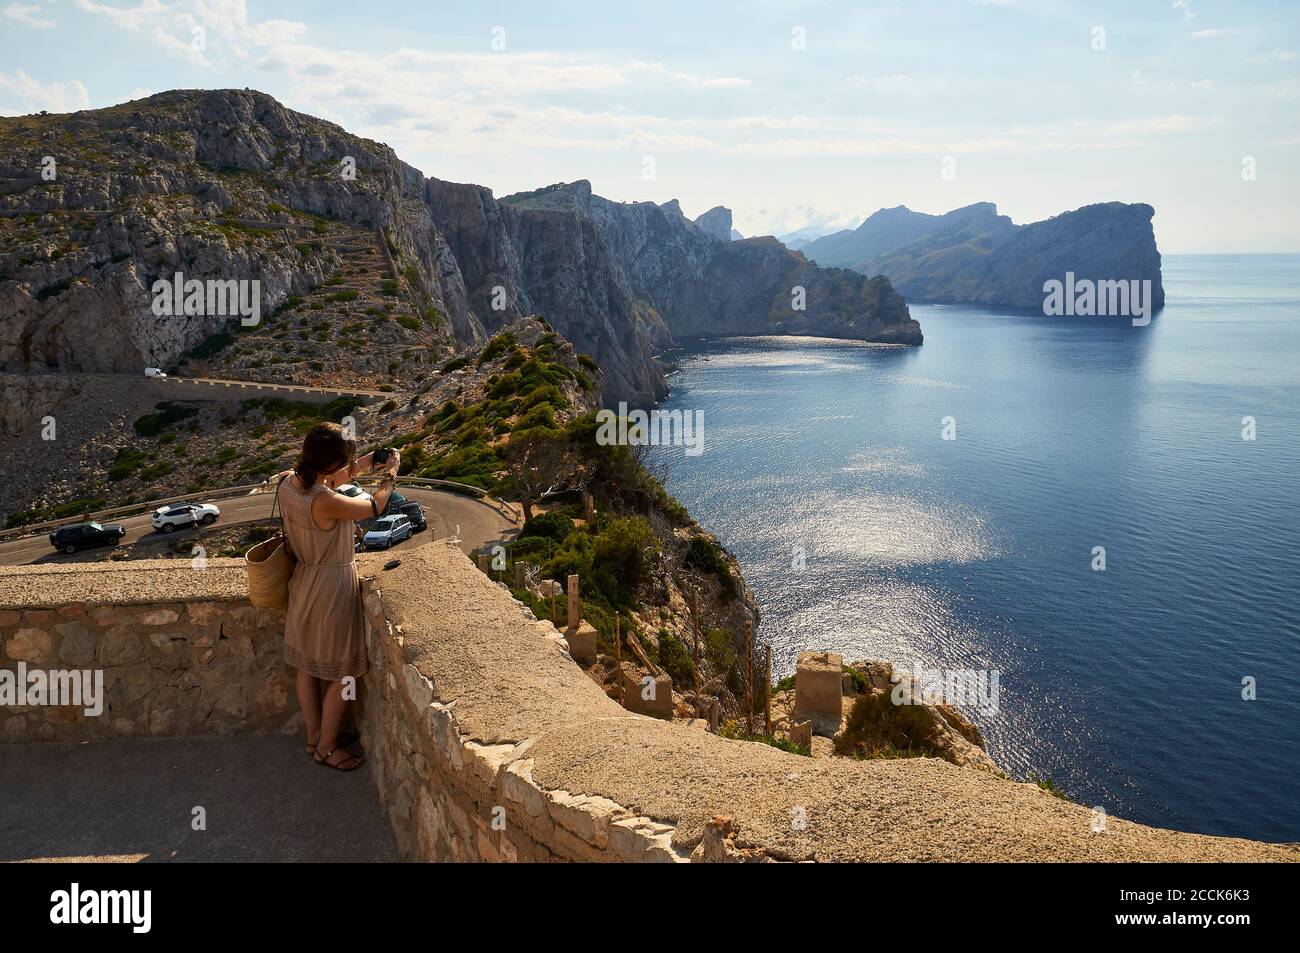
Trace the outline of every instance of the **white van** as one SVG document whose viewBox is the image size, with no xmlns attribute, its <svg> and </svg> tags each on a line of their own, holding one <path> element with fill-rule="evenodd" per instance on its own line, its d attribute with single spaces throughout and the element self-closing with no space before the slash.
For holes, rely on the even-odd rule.
<svg viewBox="0 0 1300 953">
<path fill-rule="evenodd" d="M 149 378 L 167 379 L 167 374 L 158 367 L 146 367 L 144 370 L 144 375 Z"/>
</svg>

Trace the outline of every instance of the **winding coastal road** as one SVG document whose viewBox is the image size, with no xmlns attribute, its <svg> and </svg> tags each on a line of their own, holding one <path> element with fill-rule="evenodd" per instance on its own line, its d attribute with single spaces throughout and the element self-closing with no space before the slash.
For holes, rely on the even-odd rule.
<svg viewBox="0 0 1300 953">
<path fill-rule="evenodd" d="M 404 486 L 399 484 L 400 492 L 408 499 L 417 501 L 424 506 L 428 528 L 393 548 L 400 549 L 437 539 L 458 538 L 460 548 L 468 554 L 498 540 L 509 539 L 517 528 L 516 524 L 491 506 L 471 497 L 449 492 Z M 0 565 L 23 565 L 41 562 L 100 561 L 112 550 L 112 546 L 89 549 L 69 556 L 53 550 L 46 533 L 0 543 Z M 203 530 L 209 532 L 229 525 L 269 519 L 272 499 L 268 492 L 215 500 L 222 513 L 215 523 Z M 149 513 L 118 520 L 105 520 L 125 526 L 127 531 L 119 546 L 148 545 L 164 541 L 182 540 L 199 534 L 195 529 L 177 530 L 170 534 L 153 531 Z"/>
<path fill-rule="evenodd" d="M 250 396 L 277 397 L 296 400 L 323 401 L 344 396 L 372 400 L 392 397 L 391 392 L 352 387 L 313 386 L 284 383 L 275 383 L 218 378 L 169 376 L 165 378 L 154 378 L 132 373 L 84 372 L 3 372 L 9 376 L 19 378 L 63 380 L 80 378 L 131 382 L 154 387 L 166 396 L 182 398 L 187 395 L 199 399 L 240 399 Z"/>
</svg>

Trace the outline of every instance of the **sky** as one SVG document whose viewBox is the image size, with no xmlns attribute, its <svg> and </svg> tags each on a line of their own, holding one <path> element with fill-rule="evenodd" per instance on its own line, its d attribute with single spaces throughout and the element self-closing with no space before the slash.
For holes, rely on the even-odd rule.
<svg viewBox="0 0 1300 953">
<path fill-rule="evenodd" d="M 1300 252 L 1300 3 L 1295 0 L 914 0 L 900 3 L 764 0 L 673 2 L 332 2 L 328 0 L 0 0 L 0 115 L 105 107 L 167 89 L 251 87 L 394 148 L 401 158 L 432 177 L 486 185 L 499 195 L 585 177 L 597 193 L 619 201 L 679 201 L 690 217 L 724 204 L 746 236 L 853 226 L 877 208 L 901 205 L 931 214 L 986 200 L 1020 223 L 1099 201 L 1145 202 L 1154 206 L 1158 246 L 1167 253 Z"/>
</svg>

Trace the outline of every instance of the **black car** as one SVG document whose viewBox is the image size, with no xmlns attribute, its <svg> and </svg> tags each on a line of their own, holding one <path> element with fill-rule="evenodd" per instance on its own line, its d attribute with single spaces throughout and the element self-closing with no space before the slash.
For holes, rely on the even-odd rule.
<svg viewBox="0 0 1300 953">
<path fill-rule="evenodd" d="M 124 536 L 126 532 L 125 528 L 118 524 L 103 525 L 95 522 L 89 522 L 62 526 L 49 536 L 50 542 L 57 549 L 70 555 L 81 549 L 109 545 L 116 545 Z"/>
<path fill-rule="evenodd" d="M 418 502 L 411 500 L 406 500 L 399 504 L 398 511 L 407 517 L 411 523 L 415 532 L 423 531 L 427 525 L 423 507 Z"/>
<path fill-rule="evenodd" d="M 426 527 L 426 518 L 422 506 L 416 502 L 408 499 L 398 491 L 393 490 L 384 508 L 380 513 L 379 517 L 402 515 L 406 516 L 410 521 L 415 532 L 423 531 Z M 375 517 L 370 517 L 357 521 L 357 535 L 359 541 L 361 536 L 372 528 L 375 521 Z"/>
</svg>

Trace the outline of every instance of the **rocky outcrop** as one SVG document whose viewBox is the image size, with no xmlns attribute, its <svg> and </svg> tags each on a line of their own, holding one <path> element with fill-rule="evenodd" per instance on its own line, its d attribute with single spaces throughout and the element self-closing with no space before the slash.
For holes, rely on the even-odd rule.
<svg viewBox="0 0 1300 953">
<path fill-rule="evenodd" d="M 462 338 L 475 336 L 475 324 L 456 271 L 421 199 L 423 177 L 385 146 L 348 134 L 338 126 L 287 109 L 261 92 L 227 90 L 210 92 L 173 91 L 108 109 L 58 116 L 30 116 L 0 120 L 0 178 L 12 184 L 0 198 L 0 370 L 139 371 L 143 365 L 167 366 L 211 335 L 238 327 L 238 318 L 214 313 L 154 315 L 152 283 L 180 272 L 188 279 L 259 281 L 261 314 L 268 315 L 287 299 L 322 284 L 340 261 L 332 240 L 351 241 L 356 234 L 385 234 L 407 280 L 420 295 L 419 305 L 447 319 L 406 329 L 402 340 L 413 347 L 449 347 L 448 323 Z M 48 180 L 35 173 L 50 169 Z"/>
<path fill-rule="evenodd" d="M 430 180 L 426 192 L 435 222 L 461 262 L 470 304 L 489 331 L 525 311 L 540 314 L 579 349 L 597 359 L 606 375 L 606 402 L 648 403 L 665 397 L 666 387 L 653 355 L 678 338 L 736 334 L 813 334 L 901 344 L 921 344 L 921 330 L 886 279 L 866 279 L 849 271 L 820 269 L 770 238 L 721 241 L 724 208 L 712 210 L 709 229 L 685 218 L 676 203 L 616 203 L 593 194 L 589 182 L 578 181 L 493 200 L 485 189 Z"/>
<path fill-rule="evenodd" d="M 732 225 L 732 214 L 730 210 L 721 206 L 717 206 L 704 213 L 695 219 L 694 223 L 699 229 L 721 241 L 732 241 L 733 230 Z"/>
<path fill-rule="evenodd" d="M 104 110 L 0 120 L 0 371 L 138 371 L 145 365 L 168 367 L 197 352 L 209 357 L 242 330 L 237 316 L 204 309 L 160 316 L 152 311 L 154 282 L 181 273 L 186 279 L 259 282 L 260 338 L 216 366 L 242 378 L 293 380 L 327 370 L 417 381 L 456 347 L 470 346 L 525 313 L 539 314 L 606 371 L 606 400 L 646 404 L 666 396 L 663 374 L 653 355 L 680 335 L 739 333 L 811 333 L 920 344 L 920 330 L 886 280 L 826 273 L 775 248 L 730 242 L 730 212 L 719 206 L 691 222 L 676 202 L 619 204 L 593 195 L 589 183 L 577 182 L 495 200 L 488 189 L 427 179 L 387 148 L 249 90 L 172 91 Z M 329 298 L 298 307 L 312 291 Z M 371 359 L 349 360 L 370 344 Z"/>
<path fill-rule="evenodd" d="M 1064 281 L 1068 271 L 1081 280 L 1151 280 L 1154 309 L 1164 305 L 1160 260 L 1152 225 L 1154 210 L 1150 205 L 1113 202 L 1088 206 L 1035 223 L 1017 227 L 991 203 L 979 203 L 937 216 L 914 212 L 902 206 L 877 211 L 856 229 L 838 232 L 803 245 L 803 254 L 827 267 L 848 267 L 864 274 L 888 276 L 901 294 L 914 301 L 964 302 L 1037 309 L 1043 307 L 1044 281 Z"/>
</svg>

